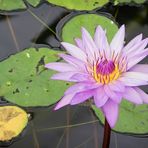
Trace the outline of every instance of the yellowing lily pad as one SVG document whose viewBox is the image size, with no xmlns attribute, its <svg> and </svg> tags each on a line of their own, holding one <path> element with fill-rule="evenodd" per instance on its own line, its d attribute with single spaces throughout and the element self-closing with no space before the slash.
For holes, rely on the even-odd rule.
<svg viewBox="0 0 148 148">
<path fill-rule="evenodd" d="M 46 63 L 59 61 L 60 59 L 57 55 L 62 52 L 54 50 L 53 50 L 46 48 L 41 48 L 37 49 L 33 48 L 29 48 L 15 55 L 10 56 L 9 58 L 1 62 L 0 63 L 0 70 L 1 68 L 0 77 L 0 96 L 2 96 L 7 100 L 13 103 L 17 104 L 21 106 L 47 106 L 55 103 L 59 100 L 60 100 L 63 95 L 65 90 L 69 87 L 70 83 L 65 82 L 63 81 L 59 81 L 51 80 L 50 78 L 55 72 L 51 70 L 46 69 L 44 66 Z"/>
<path fill-rule="evenodd" d="M 120 106 L 119 118 L 114 129 L 112 129 L 118 132 L 125 133 L 140 134 L 144 134 L 148 133 L 148 105 L 146 104 L 137 106 L 125 100 L 123 100 Z M 99 109 L 94 106 L 92 107 L 97 117 L 98 117 L 102 124 L 104 124 L 104 116 L 100 109 Z"/>
<path fill-rule="evenodd" d="M 117 32 L 118 28 L 118 27 L 112 20 L 107 17 L 102 15 L 92 14 L 80 14 L 73 17 L 67 22 L 65 24 L 62 29 L 61 33 L 61 37 L 63 41 L 67 42 L 74 43 L 74 39 L 80 37 L 81 39 L 81 27 L 85 27 L 91 34 L 93 37 L 95 30 L 95 28 L 99 25 L 101 25 L 105 30 L 106 28 L 107 34 L 107 38 L 108 36 L 109 42 L 113 37 L 116 32 Z"/>
<path fill-rule="evenodd" d="M 28 122 L 28 117 L 26 112 L 20 108 L 15 106 L 3 106 L 5 107 L 0 107 L 0 141 L 7 141 L 12 139 L 13 138 L 18 136 L 23 130 L 26 126 Z"/>
<path fill-rule="evenodd" d="M 68 9 L 83 10 L 92 10 L 96 8 L 104 6 L 105 4 L 109 2 L 109 0 L 46 0 L 49 2 L 56 5 L 68 8 Z"/>
</svg>

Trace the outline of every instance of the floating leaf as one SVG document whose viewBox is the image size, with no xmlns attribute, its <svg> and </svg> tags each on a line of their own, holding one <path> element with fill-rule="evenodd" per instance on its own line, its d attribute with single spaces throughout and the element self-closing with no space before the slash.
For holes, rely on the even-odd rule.
<svg viewBox="0 0 148 148">
<path fill-rule="evenodd" d="M 41 0 L 27 0 L 28 3 L 35 7 L 36 6 L 40 3 Z"/>
<path fill-rule="evenodd" d="M 64 92 L 68 85 L 70 84 L 62 81 L 55 81 L 50 79 L 54 72 L 46 69 L 44 68 L 44 64 L 50 62 L 54 62 L 59 60 L 59 58 L 57 54 L 61 52 L 57 51 L 56 51 L 46 48 L 41 48 L 39 49 L 31 48 L 23 51 L 15 55 L 10 56 L 8 59 L 1 62 L 0 65 L 1 72 L 0 73 L 0 96 L 4 96 L 5 99 L 16 104 L 23 106 L 47 106 L 52 104 L 56 102 L 60 99 Z"/>
<path fill-rule="evenodd" d="M 104 6 L 105 4 L 109 2 L 109 0 L 46 0 L 49 2 L 56 5 L 68 8 L 68 9 L 83 10 L 92 10 L 96 8 Z"/>
<path fill-rule="evenodd" d="M 95 29 L 98 25 L 100 25 L 105 29 L 107 30 L 107 35 L 109 40 L 111 40 L 114 35 L 117 31 L 118 30 L 118 26 L 110 19 L 102 15 L 92 14 L 81 14 L 76 16 L 75 16 L 70 19 L 63 27 L 61 33 L 62 39 L 63 41 L 72 43 L 74 42 L 74 38 L 79 37 L 81 37 L 81 28 L 82 26 L 86 28 L 91 34 L 92 35 L 94 35 Z"/>
<path fill-rule="evenodd" d="M 44 0 L 46 1 L 53 4 L 60 6 L 65 7 L 69 9 L 82 10 L 92 10 L 96 8 L 104 6 L 105 4 L 109 2 L 109 0 Z M 25 9 L 26 7 L 25 3 L 26 1 L 30 4 L 35 7 L 36 6 L 40 3 L 41 0 L 25 0 L 27 1 L 23 0 L 0 0 L 0 10 L 4 10 L 8 11 L 20 9 Z"/>
<path fill-rule="evenodd" d="M 6 10 L 10 11 L 8 10 L 22 9 L 26 8 L 26 7 L 23 1 L 21 0 L 0 0 L 0 10 Z"/>
<path fill-rule="evenodd" d="M 4 10 L 8 11 L 20 9 L 25 9 L 26 7 L 26 6 L 23 0 L 0 0 L 0 10 Z M 35 7 L 36 6 L 40 3 L 40 0 L 27 0 L 28 3 Z"/>
<path fill-rule="evenodd" d="M 133 3 L 137 4 L 141 4 L 147 1 L 145 0 L 115 0 L 114 3 L 115 5 L 120 4 L 133 4 Z"/>
<path fill-rule="evenodd" d="M 123 133 L 127 133 L 142 134 L 148 133 L 148 105 L 141 105 L 137 106 L 125 100 L 123 100 L 120 106 L 119 118 L 114 129 L 115 131 Z M 104 117 L 103 113 L 99 109 L 94 106 L 92 107 L 95 112 L 95 113 L 99 119 L 100 119 L 103 124 L 104 122 Z"/>
<path fill-rule="evenodd" d="M 26 112 L 20 108 L 15 106 L 2 106 L 4 107 L 0 107 L 0 141 L 7 141 L 12 139 L 13 138 L 18 136 L 23 130 L 26 126 L 28 122 L 28 117 Z"/>
</svg>

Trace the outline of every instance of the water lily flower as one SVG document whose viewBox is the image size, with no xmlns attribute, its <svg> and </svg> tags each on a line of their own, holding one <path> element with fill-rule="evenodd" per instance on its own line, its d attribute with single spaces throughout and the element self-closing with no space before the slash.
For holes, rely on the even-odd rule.
<svg viewBox="0 0 148 148">
<path fill-rule="evenodd" d="M 60 54 L 59 56 L 63 58 L 67 62 L 59 62 L 49 63 L 45 65 L 45 67 L 60 72 L 53 75 L 52 79 L 68 81 L 76 83 L 67 89 L 64 94 L 62 98 L 58 103 L 55 108 L 56 110 L 64 106 L 69 104 L 73 105 L 81 103 L 85 101 L 90 98 L 93 98 L 95 105 L 102 110 L 111 128 L 113 128 L 118 118 L 119 106 L 123 98 L 135 104 L 139 104 L 148 103 L 148 95 L 142 90 L 137 86 L 148 85 L 148 64 L 137 64 L 148 55 L 148 48 L 146 48 L 148 42 L 148 38 L 142 40 L 142 34 L 137 36 L 124 46 L 125 42 L 124 40 L 125 36 L 125 27 L 126 26 L 122 25 L 113 38 L 109 45 L 106 35 L 106 31 L 100 26 L 97 27 L 93 39 L 85 28 L 82 28 L 82 39 L 77 38 L 75 39 L 76 45 L 74 45 L 64 42 L 61 43 L 64 48 L 66 49 L 69 54 Z"/>
</svg>

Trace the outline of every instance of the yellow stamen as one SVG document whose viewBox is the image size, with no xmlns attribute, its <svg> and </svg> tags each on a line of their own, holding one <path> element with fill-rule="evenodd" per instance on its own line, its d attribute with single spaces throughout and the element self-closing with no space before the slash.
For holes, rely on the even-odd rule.
<svg viewBox="0 0 148 148">
<path fill-rule="evenodd" d="M 113 72 L 107 75 L 103 75 L 99 73 L 97 73 L 97 67 L 95 64 L 93 67 L 93 76 L 95 80 L 99 83 L 107 84 L 112 81 L 116 80 L 120 75 L 120 73 L 119 69 L 117 65 L 115 65 L 115 68 Z"/>
</svg>

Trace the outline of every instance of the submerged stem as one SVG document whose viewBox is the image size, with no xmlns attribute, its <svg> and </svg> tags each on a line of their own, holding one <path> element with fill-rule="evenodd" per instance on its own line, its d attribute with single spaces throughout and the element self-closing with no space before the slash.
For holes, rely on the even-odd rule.
<svg viewBox="0 0 148 148">
<path fill-rule="evenodd" d="M 35 14 L 29 9 L 26 10 L 35 18 L 44 26 L 51 32 L 55 35 L 56 35 L 56 32 L 55 32 L 42 20 Z"/>
<path fill-rule="evenodd" d="M 109 124 L 108 123 L 107 119 L 105 117 L 105 121 L 104 132 L 103 144 L 102 148 L 109 148 L 110 142 L 111 129 Z"/>
</svg>

